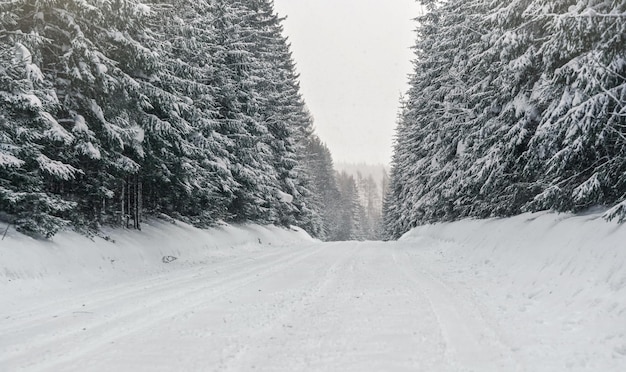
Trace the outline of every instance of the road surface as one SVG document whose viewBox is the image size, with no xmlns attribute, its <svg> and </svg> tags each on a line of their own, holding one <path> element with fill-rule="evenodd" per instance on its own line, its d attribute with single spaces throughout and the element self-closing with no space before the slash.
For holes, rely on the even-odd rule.
<svg viewBox="0 0 626 372">
<path fill-rule="evenodd" d="M 116 284 L 103 283 L 80 293 L 58 293 L 53 298 L 43 297 L 18 311 L 0 312 L 0 370 L 5 371 L 305 371 L 509 371 L 527 370 L 501 336 L 502 330 L 465 284 L 443 280 L 431 252 L 426 254 L 408 243 L 346 242 L 342 243 L 311 243 L 296 247 L 267 247 L 254 253 L 236 254 L 219 261 L 191 266 Z"/>
</svg>

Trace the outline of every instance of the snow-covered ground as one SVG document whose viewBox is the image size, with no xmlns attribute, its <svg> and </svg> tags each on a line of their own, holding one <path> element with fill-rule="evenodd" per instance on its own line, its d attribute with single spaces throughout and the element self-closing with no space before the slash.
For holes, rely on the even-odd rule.
<svg viewBox="0 0 626 372">
<path fill-rule="evenodd" d="M 382 371 L 625 371 L 626 361 L 626 228 L 600 219 L 598 214 L 576 216 L 541 213 L 500 220 L 468 221 L 417 228 L 395 243 L 367 242 L 319 243 L 300 231 L 254 226 L 227 227 L 202 231 L 181 223 L 152 221 L 141 231 L 109 231 L 112 242 L 63 232 L 51 242 L 34 241 L 11 231 L 0 245 L 0 371 Z M 170 263 L 162 262 L 167 256 L 178 257 Z"/>
<path fill-rule="evenodd" d="M 484 320 L 523 370 L 534 371 L 626 371 L 626 227 L 604 221 L 600 212 L 576 216 L 539 213 L 522 215 L 514 218 L 482 221 L 474 220 L 418 228 L 403 237 L 402 243 L 427 248 L 410 250 L 411 254 L 421 257 L 433 279 L 457 298 L 466 298 L 471 305 L 465 318 Z M 451 329 L 450 338 L 458 337 L 456 330 Z M 474 332 L 473 337 L 481 337 Z"/>
</svg>

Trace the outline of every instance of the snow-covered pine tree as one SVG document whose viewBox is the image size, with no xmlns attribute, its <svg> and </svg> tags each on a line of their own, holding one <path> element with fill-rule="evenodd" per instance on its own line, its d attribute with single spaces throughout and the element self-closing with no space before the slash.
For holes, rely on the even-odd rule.
<svg viewBox="0 0 626 372">
<path fill-rule="evenodd" d="M 411 221 L 414 217 L 408 215 L 408 209 L 405 209 L 408 202 L 407 194 L 410 183 L 409 177 L 404 172 L 409 170 L 411 155 L 408 150 L 409 144 L 409 137 L 413 132 L 410 127 L 404 119 L 407 112 L 406 100 L 402 97 L 400 101 L 401 106 L 396 125 L 396 133 L 394 139 L 394 149 L 392 157 L 388 184 L 384 194 L 383 207 L 383 239 L 388 240 L 396 239 L 411 228 Z"/>
<path fill-rule="evenodd" d="M 538 52 L 541 57 L 541 78 L 537 85 L 532 98 L 543 111 L 537 131 L 530 144 L 529 159 L 525 170 L 535 177 L 541 192 L 527 208 L 533 210 L 550 208 L 558 210 L 580 210 L 597 204 L 608 205 L 618 203 L 626 198 L 626 4 L 622 1 L 601 1 L 562 0 L 558 1 L 538 1 L 526 11 L 528 21 L 543 29 L 544 33 Z"/>
<path fill-rule="evenodd" d="M 231 190 L 233 196 L 228 208 L 229 218 L 239 221 L 249 220 L 267 223 L 273 222 L 273 212 L 271 202 L 277 199 L 276 186 L 277 174 L 271 163 L 272 155 L 271 149 L 267 144 L 270 135 L 259 110 L 263 99 L 262 93 L 257 88 L 258 80 L 263 78 L 257 74 L 262 70 L 263 66 L 255 51 L 261 41 L 254 25 L 255 12 L 245 0 L 231 1 L 220 0 L 215 2 L 215 22 L 217 41 L 216 48 L 213 54 L 216 65 L 216 70 L 212 84 L 217 87 L 217 108 L 218 132 L 228 139 L 228 152 L 230 156 L 227 163 L 237 185 Z"/>
<path fill-rule="evenodd" d="M 301 98 L 294 64 L 287 41 L 282 34 L 281 20 L 275 13 L 272 2 L 267 0 L 250 0 L 248 4 L 254 13 L 253 22 L 257 40 L 253 52 L 258 63 L 255 75 L 257 79 L 254 89 L 261 93 L 258 101 L 260 118 L 269 132 L 265 138 L 272 154 L 271 162 L 276 174 L 276 198 L 270 202 L 273 216 L 273 222 L 288 225 L 307 220 L 306 226 L 311 224 L 314 212 L 307 207 L 306 200 L 311 192 L 306 188 L 307 177 L 302 168 L 298 168 L 299 160 L 298 154 L 303 139 L 311 134 L 311 119 Z"/>
<path fill-rule="evenodd" d="M 79 177 L 71 182 L 58 182 L 47 187 L 51 190 L 56 190 L 77 202 L 77 213 L 72 213 L 74 225 L 88 225 L 94 227 L 101 221 L 102 215 L 113 202 L 120 175 L 136 172 L 139 167 L 124 155 L 124 151 L 140 152 L 141 130 L 125 119 L 130 116 L 122 91 L 127 84 L 127 78 L 108 55 L 111 40 L 130 27 L 134 27 L 145 9 L 139 4 L 131 1 L 99 4 L 89 1 L 57 1 L 37 2 L 11 2 L 16 12 L 20 13 L 18 28 L 23 33 L 38 35 L 42 41 L 33 56 L 47 80 L 51 83 L 59 102 L 56 114 L 57 121 L 64 130 L 73 134 L 69 146 L 57 147 L 56 157 L 82 171 Z"/>
<path fill-rule="evenodd" d="M 278 19 L 269 1 L 180 0 L 60 1 L 33 2 L 19 0 L 0 5 L 2 26 L 0 41 L 11 49 L 3 49 L 2 79 L 7 82 L 1 115 L 3 126 L 2 169 L 8 172 L 3 183 L 10 186 L 10 178 L 26 171 L 34 182 L 28 192 L 62 196 L 75 202 L 73 224 L 96 228 L 102 222 L 118 221 L 139 228 L 142 211 L 171 214 L 202 226 L 221 220 L 304 225 L 313 232 L 321 229 L 302 148 L 312 135 L 312 121 L 300 96 L 294 65 Z M 14 51 L 19 41 L 28 53 L 28 63 L 14 66 L 4 61 L 14 61 L 5 50 Z M 60 198 L 56 211 L 50 206 L 43 215 L 55 217 L 74 204 L 62 205 Z M 17 117 L 32 122 L 32 132 L 15 125 Z M 36 143 L 31 154 L 16 151 L 26 143 Z M 8 204 L 1 208 L 5 214 L 15 213 Z M 25 159 L 29 157 L 39 159 L 35 167 Z M 53 234 L 63 221 L 59 218 L 57 226 L 49 229 Z"/>
<path fill-rule="evenodd" d="M 338 225 L 335 232 L 337 234 L 330 240 L 342 241 L 357 240 L 361 240 L 365 239 L 362 222 L 364 215 L 364 208 L 359 202 L 359 192 L 354 177 L 344 172 L 337 172 L 336 176 L 339 192 L 339 202 Z"/>
<path fill-rule="evenodd" d="M 526 210 L 552 209 L 574 211 L 594 205 L 616 203 L 624 199 L 624 64 L 624 3 L 596 1 L 463 1 L 423 1 L 430 11 L 420 19 L 416 49 L 415 71 L 403 113 L 399 122 L 389 191 L 385 204 L 385 222 L 388 237 L 397 237 L 417 224 L 473 216 L 481 217 L 510 215 Z M 606 217 L 621 217 L 625 210 L 619 204 Z"/>
<path fill-rule="evenodd" d="M 364 176 L 359 172 L 357 172 L 356 182 L 359 195 L 359 202 L 363 209 L 364 214 L 361 219 L 362 224 L 363 237 L 368 240 L 379 240 L 381 237 L 381 233 L 380 229 L 381 225 L 381 210 L 382 204 L 381 195 L 378 187 L 372 175 Z"/>
<path fill-rule="evenodd" d="M 15 225 L 18 231 L 49 237 L 68 224 L 70 213 L 76 204 L 64 198 L 58 192 L 52 192 L 51 186 L 66 181 L 74 180 L 80 171 L 56 158 L 58 151 L 67 151 L 74 137 L 54 119 L 60 105 L 50 82 L 46 80 L 39 66 L 35 63 L 31 50 L 38 50 L 43 40 L 37 33 L 23 32 L 17 25 L 22 15 L 17 4 L 1 4 L 0 11 L 4 15 L 0 19 L 0 91 L 0 218 L 7 223 Z"/>
<path fill-rule="evenodd" d="M 202 150 L 191 141 L 198 136 L 199 129 L 194 128 L 193 120 L 199 117 L 189 94 L 202 90 L 194 81 L 195 76 L 189 76 L 189 69 L 184 69 L 184 60 L 175 53 L 175 43 L 183 32 L 179 14 L 184 14 L 189 9 L 182 3 L 155 2 L 143 5 L 141 21 L 123 32 L 111 32 L 109 55 L 118 62 L 118 67 L 125 75 L 120 96 L 124 97 L 123 102 L 129 106 L 130 115 L 125 118 L 142 129 L 141 153 L 132 158 L 139 166 L 135 173 L 120 180 L 121 211 L 126 225 L 131 221 L 135 227 L 139 226 L 141 210 L 145 209 L 151 213 L 162 213 L 182 217 L 189 213 L 190 206 L 194 204 L 193 193 L 199 189 L 204 180 L 199 175 L 199 162 L 203 155 Z M 176 5 L 180 5 L 180 9 L 173 10 Z"/>
<path fill-rule="evenodd" d="M 469 132 L 465 125 L 465 117 L 467 110 L 459 69 L 468 58 L 467 47 L 470 42 L 479 37 L 466 29 L 475 22 L 457 0 L 439 3 L 428 2 L 430 11 L 419 19 L 418 38 L 415 47 L 416 58 L 408 92 L 399 119 L 391 174 L 390 191 L 387 201 L 386 227 L 391 237 L 396 237 L 421 222 L 452 218 L 459 213 L 454 209 L 455 191 L 460 186 L 454 181 L 460 168 L 458 150 Z"/>
<path fill-rule="evenodd" d="M 313 120 L 307 110 L 305 110 L 307 120 L 307 124 L 299 123 L 294 133 L 294 138 L 296 154 L 296 166 L 291 170 L 290 174 L 292 174 L 295 192 L 293 203 L 296 209 L 294 216 L 294 224 L 301 227 L 313 236 L 320 239 L 324 239 L 326 235 L 324 227 L 324 207 L 321 203 L 320 195 L 325 189 L 316 187 L 316 181 L 317 175 L 314 170 L 310 167 L 310 161 L 312 157 L 316 157 L 319 155 L 309 153 L 309 144 L 313 141 L 319 140 L 313 131 Z"/>
<path fill-rule="evenodd" d="M 306 173 L 310 175 L 311 183 L 311 188 L 314 192 L 307 203 L 312 206 L 314 210 L 319 211 L 322 223 L 322 227 L 319 237 L 325 240 L 338 240 L 340 225 L 339 221 L 340 205 L 340 196 L 331 154 L 326 145 L 316 135 L 310 135 L 306 140 L 302 159 Z"/>
<path fill-rule="evenodd" d="M 484 217 L 509 215 L 519 213 L 521 207 L 531 199 L 535 188 L 523 171 L 528 143 L 537 125 L 539 112 L 530 101 L 531 91 L 538 78 L 537 71 L 536 40 L 540 38 L 535 27 L 526 23 L 523 15 L 530 2 L 526 0 L 490 2 L 472 1 L 466 4 L 475 24 L 471 30 L 478 36 L 468 46 L 468 57 L 461 69 L 461 80 L 465 82 L 466 89 L 465 98 L 467 110 L 464 116 L 468 135 L 459 144 L 458 148 L 462 162 L 457 182 L 461 186 L 456 193 L 459 217 L 470 216 Z"/>
<path fill-rule="evenodd" d="M 229 155 L 227 148 L 229 140 L 218 132 L 217 109 L 216 99 L 218 88 L 214 84 L 214 75 L 217 68 L 214 53 L 217 42 L 217 33 L 213 27 L 214 17 L 213 3 L 209 1 L 170 0 L 151 4 L 152 11 L 147 28 L 141 36 L 141 41 L 153 51 L 158 51 L 158 64 L 152 69 L 148 79 L 142 77 L 142 84 L 148 85 L 147 91 L 157 93 L 156 99 L 145 96 L 150 102 L 168 101 L 169 111 L 156 113 L 153 103 L 143 110 L 149 115 L 170 124 L 170 128 L 147 126 L 145 147 L 151 149 L 147 154 L 143 173 L 143 183 L 147 184 L 145 200 L 150 210 L 175 215 L 199 226 L 206 226 L 227 217 L 227 209 L 233 195 L 231 190 L 237 185 L 228 167 Z M 162 109 L 164 104 L 159 103 L 158 107 Z"/>
</svg>

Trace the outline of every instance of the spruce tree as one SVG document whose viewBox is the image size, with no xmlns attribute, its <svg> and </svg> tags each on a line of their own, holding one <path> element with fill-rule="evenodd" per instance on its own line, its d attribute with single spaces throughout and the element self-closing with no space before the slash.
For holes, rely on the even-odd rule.
<svg viewBox="0 0 626 372">
<path fill-rule="evenodd" d="M 2 195 L 0 208 L 9 221 L 18 223 L 21 229 L 51 235 L 68 222 L 84 230 L 98 229 L 102 222 L 140 228 L 144 211 L 152 215 L 164 213 L 204 227 L 222 220 L 303 226 L 313 234 L 322 234 L 321 208 L 315 200 L 313 175 L 307 165 L 307 146 L 312 137 L 312 120 L 300 95 L 295 66 L 271 1 L 178 0 L 60 1 L 32 2 L 21 0 L 0 4 L 1 40 L 0 71 L 2 102 L 0 102 Z"/>
<path fill-rule="evenodd" d="M 70 213 L 77 205 L 60 195 L 60 189 L 52 187 L 74 179 L 81 174 L 80 170 L 60 160 L 57 156 L 60 151 L 68 151 L 70 145 L 74 140 L 74 136 L 60 125 L 55 118 L 59 106 L 59 102 L 50 82 L 45 79 L 30 50 L 38 47 L 43 40 L 38 35 L 24 33 L 17 29 L 13 20 L 19 18 L 18 13 L 10 9 L 2 9 L 8 17 L 0 19 L 2 29 L 15 31 L 0 36 L 0 208 L 2 220 L 15 225 L 18 230 L 27 233 L 49 237 L 69 224 Z"/>
<path fill-rule="evenodd" d="M 423 1 L 430 11 L 419 20 L 414 71 L 404 108 L 399 121 L 389 191 L 385 199 L 385 223 L 387 237 L 397 237 L 417 224 L 473 217 L 507 216 L 531 210 L 579 211 L 594 205 L 613 205 L 626 197 L 624 181 L 624 52 L 624 5 L 612 2 L 564 0 L 560 1 L 450 1 Z M 619 204 L 606 217 L 623 219 L 624 208 Z"/>
<path fill-rule="evenodd" d="M 536 135 L 531 139 L 528 163 L 526 170 L 537 179 L 542 191 L 528 208 L 533 210 L 548 208 L 577 211 L 597 204 L 614 204 L 626 197 L 626 139 L 626 118 L 625 114 L 626 90 L 626 16 L 626 4 L 619 2 L 561 0 L 556 2 L 541 1 L 542 8 L 536 5 L 528 9 L 528 19 L 544 28 L 545 36 L 538 52 L 542 55 L 542 76 L 537 85 L 534 98 L 544 110 Z"/>
<path fill-rule="evenodd" d="M 322 224 L 318 237 L 325 240 L 338 240 L 340 232 L 339 214 L 341 210 L 340 201 L 341 198 L 333 166 L 333 162 L 331 154 L 327 146 L 315 134 L 307 138 L 303 152 L 303 160 L 306 173 L 310 175 L 312 193 L 309 203 L 310 207 L 319 214 Z"/>
</svg>

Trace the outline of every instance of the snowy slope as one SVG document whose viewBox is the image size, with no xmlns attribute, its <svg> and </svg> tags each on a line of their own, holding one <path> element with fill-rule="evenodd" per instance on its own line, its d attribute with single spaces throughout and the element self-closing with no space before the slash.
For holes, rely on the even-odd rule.
<svg viewBox="0 0 626 372">
<path fill-rule="evenodd" d="M 487 311 L 501 330 L 503 339 L 527 366 L 540 366 L 528 370 L 559 371 L 563 370 L 626 371 L 626 226 L 605 222 L 599 212 L 576 216 L 547 213 L 526 214 L 509 219 L 472 220 L 421 227 L 406 234 L 400 241 L 428 248 L 421 251 L 439 277 L 475 299 L 479 311 Z"/>
<path fill-rule="evenodd" d="M 88 238 L 74 232 L 61 232 L 49 241 L 36 240 L 15 232 L 12 227 L 4 240 L 0 241 L 0 291 L 5 295 L 1 301 L 3 310 L 10 310 L 24 305 L 24 300 L 55 291 L 78 292 L 106 284 L 122 283 L 132 279 L 149 275 L 164 274 L 205 264 L 212 264 L 246 252 L 250 254 L 261 251 L 271 245 L 281 246 L 315 241 L 305 232 L 297 227 L 291 230 L 270 226 L 248 225 L 233 226 L 229 225 L 205 230 L 196 228 L 180 221 L 153 219 L 143 224 L 141 231 L 119 229 L 104 231 L 101 237 Z M 164 257 L 176 257 L 171 263 L 163 263 Z M 0 224 L 0 231 L 6 230 L 6 224 Z"/>
</svg>

